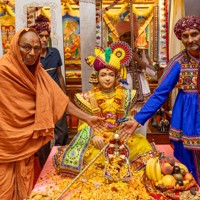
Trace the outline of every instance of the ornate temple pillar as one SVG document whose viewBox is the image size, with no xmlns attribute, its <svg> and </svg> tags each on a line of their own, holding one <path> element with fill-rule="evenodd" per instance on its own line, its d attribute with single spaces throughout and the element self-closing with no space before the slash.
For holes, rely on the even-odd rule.
<svg viewBox="0 0 200 200">
<path fill-rule="evenodd" d="M 65 77 L 65 67 L 64 63 L 63 44 L 63 39 L 62 20 L 62 14 L 61 1 L 55 0 L 27 0 L 16 0 L 15 7 L 17 8 L 15 12 L 16 16 L 16 31 L 22 28 L 27 27 L 27 8 L 30 7 L 49 7 L 50 9 L 50 16 L 51 30 L 51 34 L 52 46 L 57 48 L 59 51 L 62 59 L 63 65 L 61 69 L 62 71 L 63 77 Z"/>
<path fill-rule="evenodd" d="M 82 91 L 84 92 L 90 89 L 91 89 L 91 85 L 89 82 L 89 80 L 92 70 L 87 64 L 85 61 L 85 58 L 90 55 L 93 54 L 94 48 L 96 45 L 96 5 L 95 0 L 80 0 L 79 2 L 80 16 L 80 24 L 81 44 L 81 60 L 82 80 Z"/>
</svg>

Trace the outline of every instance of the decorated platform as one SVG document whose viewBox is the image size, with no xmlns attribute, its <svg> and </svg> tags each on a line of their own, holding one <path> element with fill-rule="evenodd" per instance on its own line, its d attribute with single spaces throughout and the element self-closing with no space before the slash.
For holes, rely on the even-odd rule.
<svg viewBox="0 0 200 200">
<path fill-rule="evenodd" d="M 56 173 L 52 160 L 53 155 L 55 154 L 58 147 L 53 147 L 48 159 L 35 185 L 31 195 L 29 199 L 57 200 L 84 199 L 118 199 L 128 199 L 133 200 L 138 198 L 146 200 L 161 199 L 176 199 L 180 200 L 185 199 L 200 199 L 200 196 L 196 189 L 196 185 L 194 182 L 190 182 L 191 186 L 187 184 L 188 190 L 180 192 L 183 193 L 177 197 L 170 197 L 162 194 L 166 192 L 166 188 L 160 188 L 158 192 L 148 190 L 149 185 L 151 189 L 155 189 L 155 187 L 159 188 L 159 181 L 154 180 L 156 184 L 152 186 L 153 177 L 149 176 L 147 170 L 141 170 L 137 172 L 132 172 L 133 176 L 132 180 L 128 184 L 121 181 L 103 184 L 105 178 L 103 174 L 104 170 L 97 170 L 96 173 L 90 173 L 90 170 L 86 171 L 83 176 L 80 177 L 62 196 L 60 195 L 66 187 L 66 186 L 70 185 L 73 179 L 70 179 Z M 169 145 L 157 145 L 156 147 L 159 152 L 161 152 L 168 157 L 173 157 L 173 148 Z M 141 184 L 144 174 L 145 174 L 147 182 Z M 153 164 L 152 160 L 147 166 Z M 190 190 L 194 185 L 195 189 Z M 163 174 L 162 176 L 168 176 Z M 147 179 L 149 177 L 149 182 Z M 91 167 L 95 167 L 91 165 Z M 174 161 L 178 162 L 177 160 Z"/>
</svg>

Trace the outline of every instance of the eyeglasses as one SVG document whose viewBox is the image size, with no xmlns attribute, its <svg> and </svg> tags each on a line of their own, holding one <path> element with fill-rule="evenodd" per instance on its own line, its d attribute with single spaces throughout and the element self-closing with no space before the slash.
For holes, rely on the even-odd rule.
<svg viewBox="0 0 200 200">
<path fill-rule="evenodd" d="M 26 53 L 30 53 L 32 49 L 33 49 L 35 53 L 39 53 L 41 50 L 41 46 L 37 46 L 33 47 L 30 45 L 18 45 L 26 51 Z"/>
</svg>

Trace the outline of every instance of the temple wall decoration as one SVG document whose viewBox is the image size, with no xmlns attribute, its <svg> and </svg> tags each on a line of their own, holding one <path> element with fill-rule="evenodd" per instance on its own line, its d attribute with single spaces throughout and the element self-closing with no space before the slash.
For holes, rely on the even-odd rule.
<svg viewBox="0 0 200 200">
<path fill-rule="evenodd" d="M 14 8 L 14 4 L 10 3 L 7 3 L 3 1 L 1 2 L 0 3 L 0 12 L 1 36 L 1 43 L 2 47 L 1 52 L 3 54 L 7 53 L 10 47 L 10 44 L 11 40 L 15 33 L 15 17 Z"/>
<path fill-rule="evenodd" d="M 65 74 L 67 79 L 70 78 L 72 79 L 81 78 L 81 59 L 80 32 L 80 17 L 78 16 L 74 13 L 67 12 L 62 16 L 63 36 L 64 56 L 66 69 Z"/>
<path fill-rule="evenodd" d="M 167 65 L 169 59 L 168 54 L 168 1 L 164 0 L 160 0 L 159 3 L 159 22 L 158 33 L 158 47 L 159 45 L 158 56 L 159 66 L 163 68 L 165 68 Z"/>
</svg>

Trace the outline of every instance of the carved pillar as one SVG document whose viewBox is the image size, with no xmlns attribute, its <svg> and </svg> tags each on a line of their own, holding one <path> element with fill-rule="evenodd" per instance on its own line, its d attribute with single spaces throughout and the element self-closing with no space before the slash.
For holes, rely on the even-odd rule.
<svg viewBox="0 0 200 200">
<path fill-rule="evenodd" d="M 80 16 L 80 24 L 81 44 L 81 59 L 82 79 L 82 91 L 84 91 L 84 92 L 91 89 L 91 85 L 89 82 L 89 80 L 92 70 L 86 63 L 85 60 L 86 57 L 92 54 L 93 54 L 94 48 L 96 44 L 96 5 L 95 0 L 80 0 L 79 2 Z"/>
</svg>

